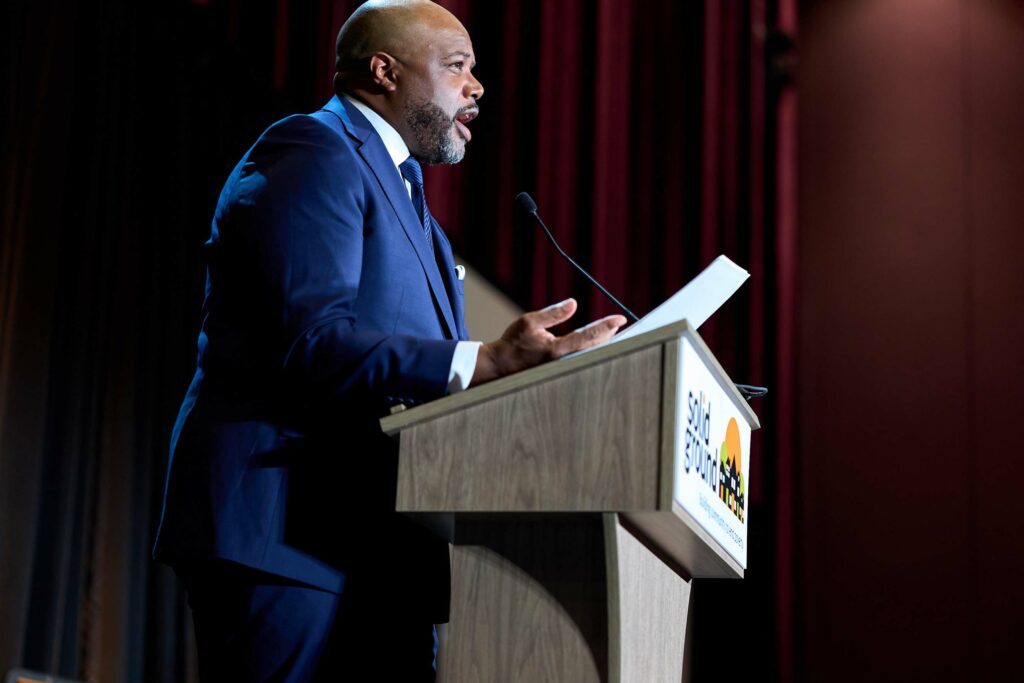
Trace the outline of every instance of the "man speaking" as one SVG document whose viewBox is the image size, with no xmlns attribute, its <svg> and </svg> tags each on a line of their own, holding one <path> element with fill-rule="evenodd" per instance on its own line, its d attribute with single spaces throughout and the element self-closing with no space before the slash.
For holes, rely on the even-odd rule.
<svg viewBox="0 0 1024 683">
<path fill-rule="evenodd" d="M 187 587 L 196 632 L 201 678 L 206 681 L 434 680 L 435 624 L 446 621 L 450 586 L 447 543 L 394 512 L 397 446 L 379 431 L 378 420 L 394 402 L 428 401 L 607 340 L 626 319 L 613 315 L 559 338 L 546 329 L 571 317 L 577 304 L 571 300 L 519 317 L 499 340 L 484 344 L 469 341 L 463 319 L 463 297 L 448 241 L 430 213 L 423 188 L 422 164 L 458 163 L 463 157 L 484 88 L 472 74 L 475 53 L 466 30 L 452 14 L 427 0 L 366 2 L 343 25 L 337 40 L 336 95 L 317 113 L 287 117 L 265 131 L 230 174 L 220 196 L 205 251 L 208 272 L 196 371 L 173 432 L 164 508 L 155 548 L 157 558 L 172 565 Z"/>
</svg>

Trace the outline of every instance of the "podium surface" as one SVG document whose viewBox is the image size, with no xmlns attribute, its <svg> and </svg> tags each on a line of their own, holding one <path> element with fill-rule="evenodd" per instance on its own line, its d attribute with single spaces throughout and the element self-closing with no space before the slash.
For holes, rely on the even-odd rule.
<svg viewBox="0 0 1024 683">
<path fill-rule="evenodd" d="M 553 362 L 382 419 L 383 430 L 401 439 L 396 508 L 418 518 L 452 541 L 452 603 L 439 663 L 440 681 L 683 681 L 690 581 L 693 577 L 743 577 L 745 562 L 744 474 L 749 468 L 749 432 L 760 423 L 695 331 L 685 321 L 569 358 Z M 713 423 L 729 418 L 729 436 L 711 436 Z M 715 386 L 688 387 L 697 374 Z"/>
</svg>

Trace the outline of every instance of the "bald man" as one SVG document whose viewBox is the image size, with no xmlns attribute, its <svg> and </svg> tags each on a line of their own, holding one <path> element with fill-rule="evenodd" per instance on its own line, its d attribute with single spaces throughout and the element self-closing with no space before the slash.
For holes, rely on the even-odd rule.
<svg viewBox="0 0 1024 683">
<path fill-rule="evenodd" d="M 197 639 L 203 681 L 434 680 L 435 624 L 447 621 L 449 578 L 447 543 L 393 511 L 398 459 L 394 442 L 380 432 L 378 420 L 392 404 L 428 401 L 606 340 L 625 320 L 613 315 L 559 338 L 546 329 L 573 315 L 573 300 L 521 316 L 498 341 L 470 342 L 464 323 L 462 289 L 444 233 L 430 214 L 422 186 L 422 164 L 458 163 L 465 153 L 484 88 L 471 73 L 476 62 L 470 37 L 455 17 L 432 2 L 367 2 L 342 26 L 337 43 L 336 96 L 314 114 L 287 117 L 264 132 L 231 173 L 220 196 L 206 250 L 208 277 L 196 372 L 173 431 L 163 515 L 155 549 L 157 558 L 172 565 L 187 587 Z"/>
</svg>

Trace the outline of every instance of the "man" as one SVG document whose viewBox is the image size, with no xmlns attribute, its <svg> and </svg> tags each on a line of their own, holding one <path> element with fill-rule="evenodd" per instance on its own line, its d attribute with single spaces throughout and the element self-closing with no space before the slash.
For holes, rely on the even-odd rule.
<svg viewBox="0 0 1024 683">
<path fill-rule="evenodd" d="M 291 116 L 271 126 L 240 161 L 223 188 L 206 248 L 208 275 L 197 370 L 174 429 L 163 516 L 155 549 L 156 557 L 173 565 L 189 591 L 203 679 L 239 681 L 377 680 L 432 681 L 436 642 L 433 624 L 447 621 L 449 578 L 447 544 L 393 511 L 397 468 L 396 445 L 379 431 L 378 419 L 395 402 L 428 401 L 606 340 L 625 320 L 613 315 L 560 338 L 546 330 L 574 314 L 573 300 L 522 316 L 495 343 L 469 343 L 462 318 L 463 300 L 447 240 L 426 206 L 419 163 L 457 163 L 463 156 L 484 87 L 471 75 L 475 62 L 469 34 L 449 12 L 425 0 L 365 3 L 340 29 L 337 46 L 336 96 L 316 114 Z"/>
</svg>

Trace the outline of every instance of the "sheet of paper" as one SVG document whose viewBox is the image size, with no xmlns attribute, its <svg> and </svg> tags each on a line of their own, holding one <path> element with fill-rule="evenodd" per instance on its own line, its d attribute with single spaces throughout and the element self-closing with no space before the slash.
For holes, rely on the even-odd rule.
<svg viewBox="0 0 1024 683">
<path fill-rule="evenodd" d="M 749 278 L 749 273 L 737 265 L 724 255 L 720 255 L 699 274 L 681 289 L 637 322 L 625 328 L 605 344 L 611 344 L 686 319 L 695 329 L 701 325 L 736 292 L 743 282 Z"/>
</svg>

